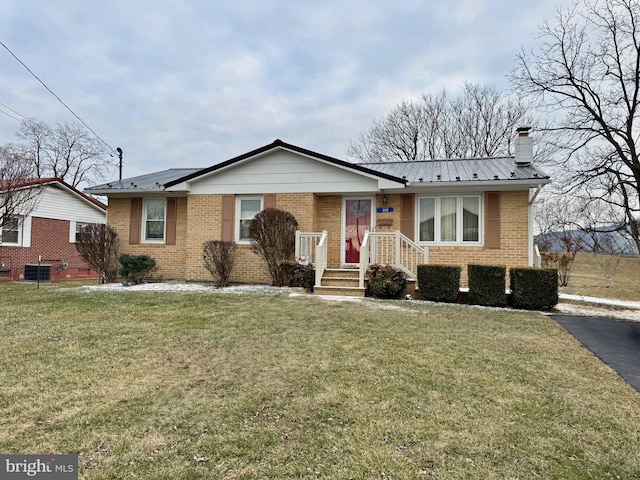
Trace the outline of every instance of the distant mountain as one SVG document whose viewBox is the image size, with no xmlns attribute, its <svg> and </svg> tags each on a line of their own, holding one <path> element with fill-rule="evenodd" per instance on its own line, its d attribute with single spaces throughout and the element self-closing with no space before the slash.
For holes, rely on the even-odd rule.
<svg viewBox="0 0 640 480">
<path fill-rule="evenodd" d="M 571 230 L 537 235 L 534 239 L 534 242 L 541 250 L 553 252 L 567 251 L 565 239 L 569 239 L 572 245 L 578 245 L 578 251 L 593 252 L 596 244 L 598 253 L 628 255 L 638 255 L 638 249 L 627 228 L 621 228 L 614 226 L 605 226 L 603 227 L 598 227 L 593 233 L 580 230 Z"/>
</svg>

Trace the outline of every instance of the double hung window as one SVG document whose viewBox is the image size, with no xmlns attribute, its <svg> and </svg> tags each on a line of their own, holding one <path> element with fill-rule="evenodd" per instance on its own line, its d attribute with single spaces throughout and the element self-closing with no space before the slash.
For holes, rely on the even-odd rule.
<svg viewBox="0 0 640 480">
<path fill-rule="evenodd" d="M 143 216 L 143 237 L 145 242 L 163 242 L 165 238 L 166 208 L 166 199 L 155 199 L 151 200 L 147 199 L 144 201 Z"/>
<path fill-rule="evenodd" d="M 254 218 L 263 208 L 262 203 L 263 201 L 262 196 L 239 196 L 237 199 L 237 212 L 236 239 L 240 242 L 250 242 L 249 231 L 249 225 Z"/>
<path fill-rule="evenodd" d="M 20 245 L 20 223 L 21 217 L 15 215 L 8 218 L 4 223 L 0 229 L 1 235 L 2 244 L 9 245 Z"/>
</svg>

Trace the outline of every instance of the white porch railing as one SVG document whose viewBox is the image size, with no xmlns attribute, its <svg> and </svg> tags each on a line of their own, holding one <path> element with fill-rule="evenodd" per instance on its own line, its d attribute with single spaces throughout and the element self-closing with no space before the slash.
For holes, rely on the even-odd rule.
<svg viewBox="0 0 640 480">
<path fill-rule="evenodd" d="M 542 266 L 542 259 L 538 245 L 534 245 L 534 267 L 539 268 L 543 267 Z"/>
<path fill-rule="evenodd" d="M 323 232 L 302 232 L 298 229 L 295 234 L 295 256 L 296 260 L 301 261 L 305 263 L 312 264 L 314 263 L 314 255 L 316 247 L 320 241 L 323 234 Z"/>
<path fill-rule="evenodd" d="M 327 239 L 328 235 L 326 229 L 322 233 L 319 241 L 315 247 L 315 286 L 321 286 L 322 277 L 327 267 L 328 257 L 328 252 Z"/>
<path fill-rule="evenodd" d="M 399 231 L 391 232 L 372 232 L 366 231 L 360 250 L 359 287 L 364 288 L 366 272 L 369 264 L 389 264 L 401 269 L 410 277 L 417 279 L 417 265 L 428 263 L 428 248 L 419 246 Z M 322 277 L 328 265 L 328 235 L 326 230 L 319 232 L 306 232 L 296 231 L 295 242 L 295 257 L 315 266 L 315 286 L 320 286 Z"/>
<path fill-rule="evenodd" d="M 372 232 L 366 231 L 364 239 L 360 248 L 360 261 L 359 286 L 363 289 L 365 281 L 366 271 L 369 264 L 387 264 L 392 265 L 402 270 L 408 275 L 417 280 L 417 265 L 428 263 L 428 248 L 420 246 L 404 235 L 400 231 L 390 232 Z"/>
</svg>

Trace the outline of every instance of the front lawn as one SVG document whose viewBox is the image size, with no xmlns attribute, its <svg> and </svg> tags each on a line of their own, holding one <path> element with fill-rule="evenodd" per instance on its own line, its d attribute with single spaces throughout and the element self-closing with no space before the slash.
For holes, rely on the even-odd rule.
<svg viewBox="0 0 640 480">
<path fill-rule="evenodd" d="M 252 479 L 257 478 L 395 479 L 640 478 L 640 395 L 548 318 L 540 314 L 410 302 L 343 303 L 280 295 L 160 292 L 89 292 L 56 285 L 1 284 L 0 293 L 0 453 L 80 453 L 80 478 Z"/>
</svg>

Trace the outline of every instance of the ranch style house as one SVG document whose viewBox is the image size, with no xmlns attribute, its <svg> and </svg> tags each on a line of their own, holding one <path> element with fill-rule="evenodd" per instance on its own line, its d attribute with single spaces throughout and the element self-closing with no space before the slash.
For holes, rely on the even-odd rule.
<svg viewBox="0 0 640 480">
<path fill-rule="evenodd" d="M 85 192 L 108 197 L 107 221 L 120 235 L 122 253 L 151 255 L 158 263 L 158 275 L 166 279 L 205 281 L 212 279 L 203 264 L 202 243 L 209 240 L 233 240 L 238 246 L 232 283 L 269 283 L 270 279 L 265 263 L 251 251 L 247 225 L 263 208 L 274 207 L 292 213 L 300 225 L 296 240 L 296 256 L 303 262 L 312 262 L 316 271 L 316 288 L 333 294 L 347 288 L 337 279 L 344 275 L 335 272 L 354 272 L 355 282 L 349 288 L 362 291 L 367 264 L 392 263 L 415 278 L 416 266 L 422 263 L 460 265 L 463 269 L 462 284 L 466 285 L 466 265 L 471 264 L 504 265 L 508 268 L 533 266 L 536 260 L 533 241 L 532 204 L 541 189 L 550 182 L 550 177 L 534 165 L 532 138 L 525 128 L 518 130 L 513 157 L 450 159 L 412 162 L 352 163 L 299 147 L 279 140 L 208 168 L 175 168 L 91 187 Z"/>
</svg>

